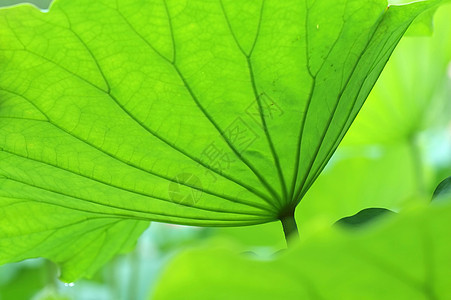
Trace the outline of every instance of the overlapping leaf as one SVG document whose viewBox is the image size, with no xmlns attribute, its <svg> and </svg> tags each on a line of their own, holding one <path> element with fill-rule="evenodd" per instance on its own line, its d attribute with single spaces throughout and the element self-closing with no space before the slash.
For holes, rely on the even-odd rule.
<svg viewBox="0 0 451 300">
<path fill-rule="evenodd" d="M 383 0 L 301 1 L 105 1 L 60 1 L 55 3 L 46 15 L 29 6 L 21 6 L 0 11 L 0 195 L 1 211 L 0 262 L 43 256 L 76 265 L 78 252 L 85 260 L 78 270 L 89 264 L 94 270 L 96 256 L 101 261 L 131 243 L 150 220 L 193 225 L 230 226 L 258 224 L 275 220 L 295 207 L 327 162 L 356 115 L 398 41 L 416 16 L 442 2 L 438 0 L 388 8 Z M 80 274 L 76 272 L 66 278 L 75 278 Z"/>
<path fill-rule="evenodd" d="M 367 231 L 355 232 L 345 232 L 325 231 L 319 236 L 300 244 L 295 248 L 269 261 L 261 261 L 235 254 L 229 250 L 217 249 L 201 249 L 186 251 L 174 259 L 164 272 L 156 291 L 151 299 L 183 299 L 187 298 L 206 299 L 254 298 L 263 299 L 382 299 L 446 299 L 450 293 L 451 279 L 450 258 L 451 246 L 448 229 L 451 224 L 451 205 L 447 204 L 408 212 L 393 216 Z"/>
</svg>

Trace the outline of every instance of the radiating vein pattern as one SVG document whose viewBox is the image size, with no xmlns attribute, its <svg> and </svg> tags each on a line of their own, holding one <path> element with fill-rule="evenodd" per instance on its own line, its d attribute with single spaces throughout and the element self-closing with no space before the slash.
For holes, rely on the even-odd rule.
<svg viewBox="0 0 451 300">
<path fill-rule="evenodd" d="M 0 204 L 5 214 L 21 213 L 27 206 L 36 210 L 29 214 L 29 225 L 40 221 L 53 211 L 74 216 L 62 223 L 46 221 L 43 229 L 55 235 L 46 238 L 45 244 L 71 228 L 94 222 L 100 232 L 119 226 L 111 221 L 116 218 L 120 224 L 141 228 L 149 221 L 205 226 L 236 226 L 257 224 L 277 220 L 287 208 L 294 209 L 330 158 L 355 117 L 397 43 L 413 19 L 421 12 L 437 4 L 439 0 L 388 8 L 383 0 L 286 0 L 151 0 L 81 1 L 57 0 L 48 13 L 43 13 L 28 5 L 0 10 L 0 173 Z M 0 221 L 1 227 L 11 226 L 11 217 Z M 6 242 L 9 233 L 5 229 L 0 238 Z M 25 243 L 21 249 L 26 252 L 30 249 Z M 11 231 L 11 237 L 20 232 Z"/>
</svg>

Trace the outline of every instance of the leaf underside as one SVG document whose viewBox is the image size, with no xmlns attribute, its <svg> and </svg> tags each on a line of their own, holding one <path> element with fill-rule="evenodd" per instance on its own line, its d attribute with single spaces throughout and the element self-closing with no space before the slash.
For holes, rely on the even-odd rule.
<svg viewBox="0 0 451 300">
<path fill-rule="evenodd" d="M 0 213 L 0 263 L 38 256 L 46 256 L 80 271 L 87 266 L 94 268 L 114 253 L 126 250 L 151 221 L 206 226 L 243 226 L 275 221 L 282 212 L 295 207 L 322 170 L 351 124 L 400 38 L 418 14 L 437 5 L 440 0 L 388 7 L 383 0 L 299 1 L 234 1 L 230 0 L 162 1 L 127 0 L 77 1 L 59 0 L 45 14 L 27 5 L 0 10 Z M 66 253 L 76 253 L 88 258 L 78 263 Z M 67 280 L 81 275 L 74 271 Z"/>
</svg>

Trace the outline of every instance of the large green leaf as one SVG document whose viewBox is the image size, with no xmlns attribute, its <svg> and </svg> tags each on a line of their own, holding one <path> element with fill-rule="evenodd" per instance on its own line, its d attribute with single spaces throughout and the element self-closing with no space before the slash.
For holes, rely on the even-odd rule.
<svg viewBox="0 0 451 300">
<path fill-rule="evenodd" d="M 389 216 L 371 228 L 360 232 L 345 232 L 329 229 L 271 260 L 264 261 L 234 253 L 220 248 L 214 249 L 198 249 L 188 250 L 176 257 L 168 266 L 162 276 L 152 299 L 319 299 L 448 299 L 451 292 L 451 244 L 449 238 L 449 229 L 451 225 L 451 203 L 444 204 L 402 213 L 398 216 Z"/>
<path fill-rule="evenodd" d="M 451 25 L 449 21 L 451 6 L 443 4 L 434 16 L 434 31 L 432 37 L 409 37 L 401 40 L 355 121 L 326 169 L 323 171 L 297 208 L 297 219 L 300 224 L 301 235 L 309 234 L 309 228 L 315 228 L 315 223 L 320 219 L 331 224 L 343 217 L 353 215 L 363 209 L 371 207 L 384 207 L 397 211 L 417 199 L 418 194 L 424 193 L 427 202 L 438 182 L 450 174 L 451 145 L 446 147 L 451 137 L 444 132 L 436 137 L 436 133 L 445 122 L 450 120 L 450 79 L 446 73 L 451 59 L 450 35 Z M 221 232 L 230 233 L 244 243 L 275 245 L 281 237 L 280 225 L 271 223 L 258 228 L 221 228 Z M 432 181 L 433 174 L 441 169 L 442 174 L 436 175 L 437 179 Z M 420 141 L 412 141 L 413 136 L 423 135 Z M 431 128 L 435 138 L 425 139 L 426 135 L 430 135 Z M 422 111 L 419 116 L 415 111 Z M 423 130 L 429 130 L 424 135 Z"/>
<path fill-rule="evenodd" d="M 55 1 L 49 13 L 44 14 L 29 5 L 0 10 L 0 198 L 3 216 L 0 220 L 0 263 L 36 256 L 45 256 L 71 267 L 63 275 L 67 281 L 91 273 L 110 256 L 129 247 L 150 220 L 192 225 L 217 226 L 252 225 L 276 220 L 293 210 L 325 165 L 352 122 L 398 41 L 415 17 L 439 4 L 440 0 L 414 3 L 406 6 L 387 6 L 384 0 L 310 1 L 124 1 Z"/>
</svg>

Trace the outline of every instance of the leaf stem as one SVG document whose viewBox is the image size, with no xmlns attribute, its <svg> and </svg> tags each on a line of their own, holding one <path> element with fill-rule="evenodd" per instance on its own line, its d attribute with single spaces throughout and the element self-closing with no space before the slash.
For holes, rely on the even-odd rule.
<svg viewBox="0 0 451 300">
<path fill-rule="evenodd" d="M 280 218 L 279 218 L 282 224 L 286 242 L 289 247 L 294 241 L 299 240 L 299 234 L 296 222 L 294 216 L 294 208 L 287 211 L 283 214 L 281 214 Z"/>
<path fill-rule="evenodd" d="M 426 185 L 426 181 L 424 175 L 423 161 L 422 156 L 421 149 L 416 136 L 413 135 L 408 138 L 408 142 L 410 153 L 411 151 L 412 162 L 416 179 L 417 191 L 422 196 L 427 196 Z"/>
</svg>

